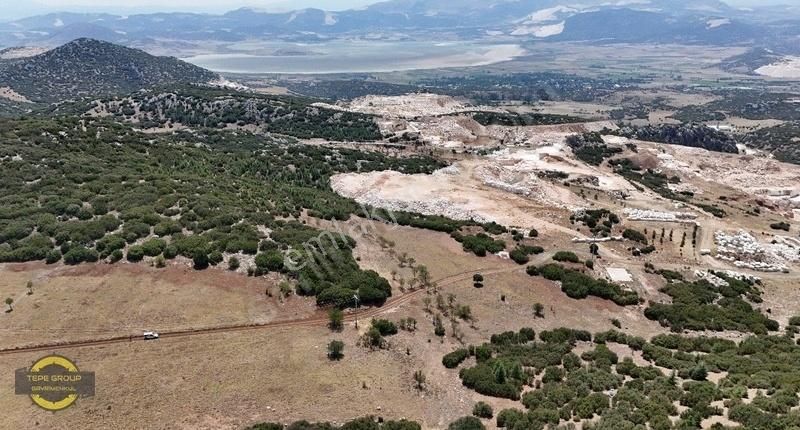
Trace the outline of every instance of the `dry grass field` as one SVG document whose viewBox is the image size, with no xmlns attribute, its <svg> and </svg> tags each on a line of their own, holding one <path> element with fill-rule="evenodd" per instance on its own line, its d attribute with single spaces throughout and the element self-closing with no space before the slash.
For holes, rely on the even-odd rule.
<svg viewBox="0 0 800 430">
<path fill-rule="evenodd" d="M 81 369 L 97 372 L 97 392 L 93 398 L 80 399 L 77 406 L 56 414 L 41 411 L 26 396 L 15 396 L 9 389 L 0 393 L 0 402 L 8 428 L 121 428 L 236 429 L 260 421 L 326 420 L 341 421 L 368 414 L 418 420 L 427 429 L 443 429 L 451 420 L 469 413 L 474 403 L 482 399 L 499 410 L 513 403 L 480 395 L 462 387 L 456 371 L 443 368 L 440 357 L 463 344 L 454 337 L 450 321 L 445 321 L 447 336 L 435 337 L 425 298 L 429 296 L 435 313 L 435 294 L 423 292 L 399 306 L 387 306 L 379 316 L 395 321 L 412 316 L 418 321 L 418 330 L 389 337 L 389 349 L 372 351 L 357 344 L 359 335 L 351 322 L 338 334 L 321 325 L 263 329 L 57 350 L 77 362 Z M 4 315 L 3 344 L 90 337 L 96 333 L 138 332 L 142 327 L 157 329 L 298 318 L 315 314 L 312 301 L 291 296 L 284 304 L 263 294 L 270 282 L 216 270 L 195 273 L 181 266 L 159 269 L 130 265 L 88 265 L 75 268 L 39 265 L 3 266 L 2 294 L 15 294 L 20 300 L 12 313 Z M 463 343 L 481 343 L 494 333 L 528 327 L 540 330 L 564 326 L 589 328 L 593 331 L 612 329 L 611 318 L 618 319 L 626 333 L 648 337 L 665 331 L 655 323 L 645 319 L 638 307 L 623 308 L 601 299 L 570 300 L 555 283 L 527 276 L 520 265 L 492 256 L 481 258 L 464 253 L 447 234 L 377 224 L 373 233 L 360 239 L 355 254 L 364 268 L 392 268 L 398 254 L 405 252 L 429 268 L 433 279 L 443 279 L 437 293 L 470 307 L 475 320 L 457 324 Z M 767 282 L 764 307 L 770 307 L 774 318 L 787 319 L 800 298 L 787 281 Z M 0 384 L 11 387 L 14 369 L 25 367 L 44 354 L 36 352 L 0 356 Z M 629 263 L 643 296 L 654 297 L 662 279 L 636 271 L 634 262 Z M 326 344 L 335 338 L 345 341 L 345 359 L 335 363 L 326 358 Z M 474 289 L 469 273 L 478 269 L 485 273 L 485 288 Z M 428 377 L 424 391 L 415 389 L 412 374 L 421 369 Z M 567 244 L 565 235 L 552 235 L 539 239 L 558 247 Z M 537 301 L 545 306 L 545 318 L 534 318 L 532 307 Z M 34 279 L 34 295 L 26 296 L 24 286 L 28 279 Z M 398 278 L 411 272 L 398 266 Z"/>
<path fill-rule="evenodd" d="M 398 307 L 387 306 L 380 316 L 394 321 L 413 316 L 418 322 L 418 331 L 389 337 L 389 349 L 372 351 L 357 345 L 358 333 L 350 322 L 343 332 L 335 333 L 321 325 L 262 329 L 56 350 L 76 361 L 82 370 L 97 372 L 96 396 L 79 400 L 78 406 L 56 414 L 41 411 L 26 397 L 3 391 L 0 400 L 9 428 L 140 428 L 235 429 L 258 421 L 327 420 L 342 421 L 367 414 L 419 420 L 427 429 L 443 429 L 451 420 L 469 413 L 475 401 L 484 400 L 502 409 L 507 401 L 481 396 L 462 387 L 456 371 L 443 368 L 440 357 L 463 344 L 454 338 L 449 320 L 445 338 L 434 337 L 430 313 L 425 310 L 425 297 L 436 297 L 423 292 Z M 3 267 L 2 294 L 14 294 L 20 299 L 14 311 L 4 315 L 3 345 L 92 337 L 97 334 L 138 333 L 142 329 L 186 328 L 223 324 L 288 319 L 314 315 L 313 301 L 291 296 L 284 304 L 263 294 L 269 282 L 212 269 L 199 274 L 181 266 L 159 269 L 124 264 L 69 267 L 36 265 Z M 525 275 L 523 266 L 492 256 L 481 258 L 464 253 L 448 235 L 410 228 L 379 225 L 375 235 L 361 238 L 355 253 L 365 268 L 386 267 L 396 253 L 406 252 L 430 270 L 433 279 L 444 279 L 437 290 L 445 297 L 453 293 L 456 303 L 469 305 L 476 320 L 457 325 L 465 343 L 481 343 L 495 332 L 533 326 L 537 330 L 564 326 L 589 327 L 598 330 L 611 328 L 610 318 L 618 318 L 630 333 L 649 336 L 663 329 L 641 317 L 641 310 L 622 308 L 600 299 L 575 300 L 567 298 L 554 283 Z M 44 353 L 0 355 L 0 384 L 11 387 L 14 369 L 25 367 Z M 326 359 L 326 344 L 335 338 L 345 341 L 345 358 L 337 363 Z M 415 389 L 412 374 L 420 369 L 428 376 L 425 391 Z M 485 288 L 473 288 L 470 272 L 480 269 L 485 275 Z M 531 308 L 536 301 L 545 305 L 545 319 L 535 319 Z M 381 246 L 377 234 L 394 243 L 393 252 Z M 34 279 L 34 295 L 25 295 L 27 279 Z"/>
<path fill-rule="evenodd" d="M 213 269 L 199 274 L 189 267 L 178 264 L 159 269 L 133 264 L 65 266 L 36 264 L 0 265 L 0 296 L 14 298 L 14 312 L 2 314 L 3 323 L 0 333 L 0 343 L 9 346 L 58 342 L 65 339 L 76 340 L 131 335 L 140 336 L 142 331 L 150 329 L 168 331 L 251 323 L 261 323 L 283 319 L 296 319 L 311 315 L 316 311 L 313 301 L 291 297 L 281 303 L 276 293 L 271 298 L 266 293 L 267 289 L 274 290 L 278 279 L 251 278 L 219 269 Z M 28 295 L 26 285 L 29 280 L 33 282 L 33 295 Z"/>
</svg>

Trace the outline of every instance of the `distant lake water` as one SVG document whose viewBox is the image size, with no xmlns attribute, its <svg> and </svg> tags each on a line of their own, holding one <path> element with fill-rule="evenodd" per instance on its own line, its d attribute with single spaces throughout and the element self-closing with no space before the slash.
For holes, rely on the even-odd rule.
<svg viewBox="0 0 800 430">
<path fill-rule="evenodd" d="M 270 52 L 266 56 L 249 53 L 215 54 L 199 55 L 183 59 L 188 62 L 213 71 L 232 73 L 280 73 L 303 74 L 333 73 L 382 72 L 453 67 L 479 66 L 510 60 L 525 53 L 522 47 L 512 44 L 486 44 L 470 42 L 395 42 L 373 41 L 337 41 L 328 43 L 300 44 L 244 45 L 228 47 L 248 52 Z"/>
</svg>

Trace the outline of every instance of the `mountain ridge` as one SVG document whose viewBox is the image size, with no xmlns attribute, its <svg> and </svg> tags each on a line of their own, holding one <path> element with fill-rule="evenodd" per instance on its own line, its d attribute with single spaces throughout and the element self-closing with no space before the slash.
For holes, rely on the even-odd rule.
<svg viewBox="0 0 800 430">
<path fill-rule="evenodd" d="M 90 38 L 78 38 L 57 48 L 29 57 L 0 61 L 0 87 L 8 87 L 31 100 L 38 102 L 49 102 L 90 95 L 131 92 L 152 86 L 185 83 L 205 83 L 220 78 L 217 74 L 171 57 L 157 57 L 140 50 Z"/>
<path fill-rule="evenodd" d="M 444 32 L 481 37 L 488 31 L 524 40 L 535 39 L 584 40 L 586 34 L 593 34 L 593 40 L 611 40 L 603 31 L 620 31 L 604 25 L 609 18 L 620 20 L 634 12 L 655 14 L 654 23 L 669 23 L 654 41 L 655 29 L 634 25 L 642 34 L 630 31 L 624 41 L 665 42 L 695 41 L 699 43 L 724 44 L 748 42 L 754 38 L 764 42 L 777 35 L 787 39 L 800 35 L 800 30 L 780 22 L 800 18 L 800 10 L 794 11 L 788 7 L 778 13 L 774 7 L 745 10 L 737 9 L 720 0 L 648 0 L 637 2 L 608 2 L 600 0 L 565 1 L 553 0 L 502 0 L 492 3 L 474 0 L 461 1 L 456 4 L 451 0 L 392 0 L 374 4 L 365 8 L 336 11 L 308 8 L 285 12 L 268 12 L 250 8 L 241 8 L 218 15 L 191 13 L 161 13 L 121 16 L 106 14 L 51 14 L 27 18 L 0 25 L 0 47 L 32 44 L 59 45 L 69 36 L 97 35 L 114 42 L 140 46 L 148 39 L 239 41 L 251 39 L 287 39 L 316 36 L 321 39 L 350 35 L 367 35 L 397 32 L 406 37 L 420 36 L 434 32 Z M 544 32 L 536 28 L 520 30 L 520 21 L 559 6 L 570 11 L 553 16 L 543 24 L 552 26 Z M 719 35 L 737 26 L 746 30 L 746 37 L 737 37 L 733 34 Z M 599 14 L 595 20 L 588 22 L 585 13 Z M 590 26 L 592 31 L 584 30 L 572 31 L 581 26 Z M 565 26 L 560 32 L 553 26 Z"/>
</svg>

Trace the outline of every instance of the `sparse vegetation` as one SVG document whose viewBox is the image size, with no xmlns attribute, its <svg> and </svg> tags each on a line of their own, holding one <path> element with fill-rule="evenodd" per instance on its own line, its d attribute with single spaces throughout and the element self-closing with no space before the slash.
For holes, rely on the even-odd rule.
<svg viewBox="0 0 800 430">
<path fill-rule="evenodd" d="M 589 164 L 597 166 L 601 165 L 605 159 L 610 158 L 623 152 L 622 148 L 614 147 L 605 144 L 601 134 L 598 132 L 586 133 L 580 135 L 573 135 L 568 137 L 566 143 L 570 147 L 577 158 Z"/>
<path fill-rule="evenodd" d="M 473 119 L 482 125 L 487 126 L 492 125 L 515 126 L 549 125 L 582 122 L 586 119 L 564 115 L 532 113 L 521 114 L 517 113 L 478 112 L 473 114 Z"/>
<path fill-rule="evenodd" d="M 735 140 L 725 133 L 701 124 L 678 125 L 670 124 L 660 124 L 640 127 L 625 127 L 617 131 L 616 134 L 634 139 L 706 149 L 712 151 L 732 153 L 739 153 Z"/>
<path fill-rule="evenodd" d="M 204 136 L 205 148 L 189 144 L 197 138 L 189 132 L 151 137 L 110 121 L 67 118 L 56 120 L 3 120 L 0 152 L 18 154 L 21 160 L 0 164 L 5 183 L 0 197 L 6 201 L 0 221 L 0 262 L 46 260 L 51 264 L 61 259 L 71 265 L 107 258 L 117 262 L 123 254 L 132 263 L 163 255 L 165 260 L 179 255 L 192 259 L 196 269 L 203 270 L 222 261 L 222 253 L 257 254 L 261 237 L 256 226 L 264 226 L 273 230 L 270 241 L 263 242 L 252 274 L 257 276 L 269 272 L 283 272 L 297 279 L 299 294 L 316 295 L 320 305 L 354 306 L 353 295 L 358 291 L 364 304 L 381 304 L 391 292 L 388 283 L 374 273 L 360 271 L 352 256 L 353 239 L 330 235 L 293 221 L 276 220 L 275 216 L 297 217 L 305 207 L 313 217 L 345 219 L 360 210 L 356 204 L 333 193 L 327 186 L 327 178 L 336 171 L 383 169 L 399 163 L 409 167 L 408 171 L 428 171 L 439 163 L 425 158 L 392 159 L 373 153 L 305 146 L 281 145 L 249 134 L 208 131 Z M 322 259 L 304 253 L 295 257 L 315 259 L 294 272 L 282 266 L 288 249 L 310 250 Z M 259 191 L 267 184 L 271 191 L 268 197 Z M 293 171 L 283 168 L 287 163 L 294 166 Z"/>
<path fill-rule="evenodd" d="M 345 345 L 342 341 L 334 340 L 328 344 L 328 359 L 336 361 L 341 360 L 344 356 L 344 349 Z"/>
<path fill-rule="evenodd" d="M 729 277 L 722 273 L 715 273 L 715 275 L 725 280 L 729 286 L 718 287 L 704 280 L 692 282 L 676 282 L 667 285 L 660 290 L 672 298 L 672 303 L 652 303 L 645 310 L 646 317 L 669 327 L 676 332 L 687 330 L 708 330 L 712 331 L 733 330 L 761 334 L 776 330 L 780 327 L 777 322 L 768 318 L 752 306 L 749 301 L 761 301 L 760 293 L 753 283 Z"/>
<path fill-rule="evenodd" d="M 344 323 L 344 313 L 339 308 L 334 308 L 329 311 L 329 321 L 328 325 L 331 330 L 336 331 L 341 331 L 344 326 L 343 321 Z"/>
<path fill-rule="evenodd" d="M 372 417 L 370 416 L 349 421 L 339 426 L 333 425 L 329 423 L 310 423 L 307 421 L 297 421 L 287 426 L 283 424 L 273 423 L 259 423 L 246 428 L 245 430 L 421 430 L 421 425 L 413 421 L 404 420 L 394 421 L 389 420 L 385 421 L 381 418 Z"/>
<path fill-rule="evenodd" d="M 582 299 L 590 296 L 594 296 L 609 300 L 621 306 L 636 305 L 640 300 L 637 293 L 633 291 L 625 290 L 618 285 L 606 281 L 602 279 L 595 279 L 576 270 L 566 268 L 556 264 L 548 264 L 537 269 L 535 274 L 528 273 L 532 276 L 542 276 L 546 279 L 553 281 L 560 281 L 562 291 L 570 297 L 577 299 Z"/>
<path fill-rule="evenodd" d="M 783 221 L 779 222 L 770 224 L 770 227 L 775 230 L 782 230 L 787 232 L 791 230 L 790 229 L 791 225 L 786 222 Z"/>
<path fill-rule="evenodd" d="M 476 235 L 462 235 L 456 232 L 450 235 L 462 244 L 464 251 L 469 252 L 481 257 L 488 255 L 486 253 L 494 254 L 504 250 L 506 245 L 503 241 L 494 239 L 485 233 L 479 233 Z"/>
<path fill-rule="evenodd" d="M 540 342 L 530 339 L 511 341 L 494 341 L 475 348 L 478 365 L 459 371 L 463 384 L 481 394 L 521 401 L 521 409 L 504 409 L 497 414 L 497 426 L 505 428 L 541 429 L 564 420 L 582 422 L 584 427 L 595 429 L 636 428 L 636 423 L 657 428 L 672 428 L 671 418 L 684 428 L 696 428 L 703 419 L 722 414 L 722 409 L 710 406 L 712 402 L 723 401 L 728 408 L 728 418 L 749 427 L 759 422 L 789 423 L 798 416 L 790 410 L 797 404 L 797 386 L 788 372 L 797 367 L 792 357 L 800 355 L 800 346 L 784 336 L 749 336 L 739 343 L 718 338 L 659 335 L 648 341 L 613 331 L 591 335 L 585 332 L 563 328 L 540 333 Z M 622 358 L 608 348 L 607 343 L 618 343 L 643 352 L 644 365 L 635 364 L 630 357 Z M 769 395 L 758 395 L 749 406 L 741 401 L 748 397 L 746 389 L 763 389 L 768 379 L 772 388 Z M 726 372 L 717 384 L 706 380 L 710 372 Z M 574 351 L 577 341 L 591 348 L 578 356 Z M 679 414 L 676 403 L 686 410 Z M 780 428 L 757 425 L 751 428 Z M 505 334 L 497 339 L 514 339 Z M 534 380 L 533 375 L 542 375 L 540 381 Z M 606 394 L 610 391 L 615 394 L 613 400 Z M 521 395 L 522 387 L 530 387 Z M 636 399 L 632 403 L 622 399 Z"/>
<path fill-rule="evenodd" d="M 477 402 L 473 408 L 473 415 L 479 418 L 489 419 L 493 418 L 493 411 L 492 407 L 488 404 L 484 402 Z"/>
<path fill-rule="evenodd" d="M 579 257 L 573 252 L 569 251 L 558 251 L 553 255 L 552 259 L 556 261 L 561 262 L 580 263 L 581 261 Z"/>
<path fill-rule="evenodd" d="M 601 237 L 607 237 L 611 235 L 612 230 L 615 225 L 620 223 L 620 218 L 612 212 L 606 209 L 583 210 L 580 214 L 573 214 L 570 218 L 570 222 L 578 222 L 583 224 L 589 228 L 592 234 Z"/>
</svg>

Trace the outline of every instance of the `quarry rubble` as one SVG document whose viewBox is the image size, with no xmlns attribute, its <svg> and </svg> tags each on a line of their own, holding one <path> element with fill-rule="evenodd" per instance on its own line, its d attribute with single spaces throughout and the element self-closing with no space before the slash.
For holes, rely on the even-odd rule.
<svg viewBox="0 0 800 430">
<path fill-rule="evenodd" d="M 433 116 L 448 115 L 465 112 L 482 111 L 505 112 L 505 110 L 497 108 L 484 106 L 477 106 L 466 103 L 449 96 L 423 93 L 412 93 L 399 96 L 388 96 L 370 95 L 358 98 L 348 102 L 339 102 L 335 104 L 321 103 L 314 103 L 315 106 L 338 110 L 376 115 L 386 118 L 404 118 L 408 119 Z"/>
<path fill-rule="evenodd" d="M 737 267 L 747 269 L 766 272 L 788 272 L 787 262 L 798 262 L 798 248 L 791 245 L 787 242 L 765 246 L 761 244 L 748 232 L 741 230 L 733 234 L 720 231 L 715 232 L 715 241 L 717 245 L 716 258 L 730 263 Z"/>
<path fill-rule="evenodd" d="M 637 221 L 674 222 L 683 223 L 694 223 L 697 218 L 697 214 L 686 212 L 663 212 L 652 210 L 648 210 L 627 208 L 623 212 L 628 216 L 628 220 Z"/>
</svg>

